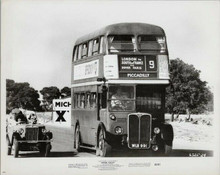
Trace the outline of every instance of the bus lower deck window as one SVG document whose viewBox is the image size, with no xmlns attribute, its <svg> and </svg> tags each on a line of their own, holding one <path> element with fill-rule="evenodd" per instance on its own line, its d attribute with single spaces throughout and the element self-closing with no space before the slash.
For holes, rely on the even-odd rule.
<svg viewBox="0 0 220 175">
<path fill-rule="evenodd" d="M 90 102 L 91 108 L 96 108 L 96 93 L 91 93 Z"/>
</svg>

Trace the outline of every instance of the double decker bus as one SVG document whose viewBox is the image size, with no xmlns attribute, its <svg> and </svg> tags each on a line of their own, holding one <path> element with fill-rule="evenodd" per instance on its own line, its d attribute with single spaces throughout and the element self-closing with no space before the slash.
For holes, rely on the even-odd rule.
<svg viewBox="0 0 220 175">
<path fill-rule="evenodd" d="M 108 156 L 113 148 L 124 148 L 136 150 L 151 150 L 151 152 L 166 154 L 172 149 L 173 135 L 173 127 L 165 122 L 165 87 L 169 85 L 168 52 L 165 34 L 163 29 L 157 26 L 143 23 L 120 23 L 107 26 L 97 31 L 79 38 L 74 45 L 72 62 L 71 89 L 71 98 L 72 102 L 71 117 L 71 123 L 74 133 L 74 147 L 78 152 L 82 148 L 87 148 L 96 149 L 96 156 Z"/>
</svg>

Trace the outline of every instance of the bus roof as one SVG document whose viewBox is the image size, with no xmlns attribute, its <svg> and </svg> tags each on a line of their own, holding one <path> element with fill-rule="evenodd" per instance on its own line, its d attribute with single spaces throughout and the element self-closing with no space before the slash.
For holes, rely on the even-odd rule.
<svg viewBox="0 0 220 175">
<path fill-rule="evenodd" d="M 92 39 L 102 35 L 108 36 L 107 35 L 146 35 L 165 35 L 164 31 L 161 27 L 149 24 L 143 23 L 117 23 L 119 24 L 115 24 L 109 25 L 101 29 L 87 35 L 81 37 L 76 41 L 75 45 L 77 45 Z"/>
</svg>

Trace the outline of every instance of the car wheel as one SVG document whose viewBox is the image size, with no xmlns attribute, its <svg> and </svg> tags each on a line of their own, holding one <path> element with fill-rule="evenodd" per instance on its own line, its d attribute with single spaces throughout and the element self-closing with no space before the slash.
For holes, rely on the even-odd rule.
<svg viewBox="0 0 220 175">
<path fill-rule="evenodd" d="M 39 148 L 40 154 L 44 155 L 46 151 L 45 147 L 46 149 L 46 144 L 45 143 L 41 143 L 41 144 Z"/>
<path fill-rule="evenodd" d="M 80 147 L 81 143 L 80 133 L 79 128 L 79 126 L 76 127 L 75 136 L 75 148 L 77 152 L 80 152 L 81 151 Z"/>
<path fill-rule="evenodd" d="M 18 138 L 14 138 L 14 144 L 13 142 L 14 146 L 14 157 L 17 158 L 19 154 L 19 143 L 17 139 Z"/>
<path fill-rule="evenodd" d="M 49 143 L 47 143 L 45 149 L 45 157 L 49 157 L 51 148 L 51 144 Z"/>
<path fill-rule="evenodd" d="M 9 137 L 7 135 L 6 139 L 7 143 L 7 155 L 11 155 L 12 147 L 11 148 Z"/>
<path fill-rule="evenodd" d="M 111 147 L 105 140 L 104 135 L 104 131 L 101 129 L 99 133 L 98 142 L 98 143 L 96 151 L 96 155 L 98 156 L 105 157 L 110 156 L 111 148 Z"/>
</svg>

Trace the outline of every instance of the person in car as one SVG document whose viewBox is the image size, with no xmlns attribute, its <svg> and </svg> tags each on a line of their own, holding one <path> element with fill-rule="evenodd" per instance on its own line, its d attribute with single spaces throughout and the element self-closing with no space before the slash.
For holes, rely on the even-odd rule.
<svg viewBox="0 0 220 175">
<path fill-rule="evenodd" d="M 28 118 L 29 122 L 29 123 L 33 124 L 37 124 L 37 116 L 33 113 L 31 113 Z"/>
<path fill-rule="evenodd" d="M 16 109 L 13 109 L 11 113 L 13 118 L 16 122 L 16 124 L 24 123 L 28 123 L 26 116 L 22 113 L 23 112 L 18 109 L 19 108 L 14 108 Z"/>
</svg>

